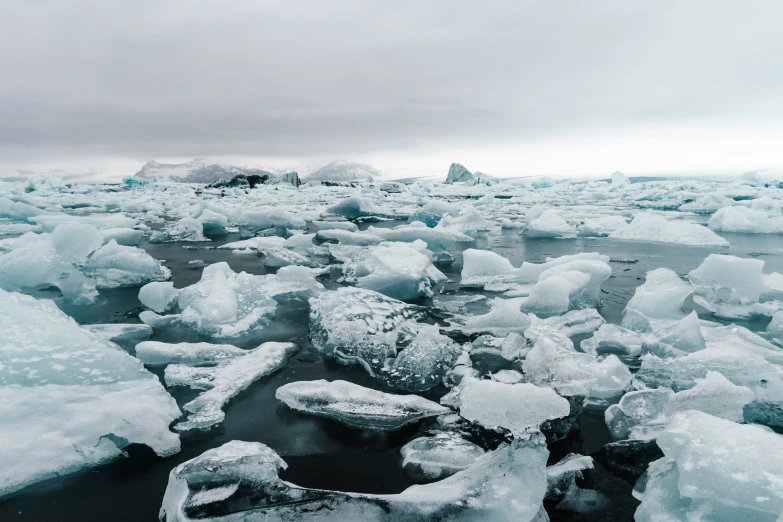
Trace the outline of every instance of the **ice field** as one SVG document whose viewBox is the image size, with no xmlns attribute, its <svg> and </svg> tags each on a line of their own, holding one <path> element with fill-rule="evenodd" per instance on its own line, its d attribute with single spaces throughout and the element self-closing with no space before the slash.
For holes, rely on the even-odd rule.
<svg viewBox="0 0 783 522">
<path fill-rule="evenodd" d="M 381 520 L 777 522 L 783 517 L 783 184 L 750 175 L 738 180 L 630 179 L 618 172 L 603 181 L 498 180 L 453 164 L 443 182 L 416 180 L 407 183 L 318 179 L 301 184 L 296 174 L 260 180 L 252 189 L 241 177 L 214 186 L 137 176 L 118 184 L 67 184 L 53 177 L 0 183 L 0 521 L 120 521 Z"/>
</svg>

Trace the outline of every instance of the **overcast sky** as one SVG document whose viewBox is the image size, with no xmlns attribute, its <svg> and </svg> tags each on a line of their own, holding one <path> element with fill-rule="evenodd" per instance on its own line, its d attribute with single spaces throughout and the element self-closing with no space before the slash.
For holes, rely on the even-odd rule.
<svg viewBox="0 0 783 522">
<path fill-rule="evenodd" d="M 744 170 L 783 166 L 783 0 L 528 1 L 396 0 L 167 1 L 5 0 L 0 7 L 0 172 L 19 168 L 58 168 L 127 174 L 151 158 L 175 161 L 198 157 L 271 167 L 316 165 L 338 157 L 355 158 L 397 175 L 444 174 L 451 160 L 499 176 L 548 174 L 581 175 L 623 170 L 627 173 Z"/>
</svg>

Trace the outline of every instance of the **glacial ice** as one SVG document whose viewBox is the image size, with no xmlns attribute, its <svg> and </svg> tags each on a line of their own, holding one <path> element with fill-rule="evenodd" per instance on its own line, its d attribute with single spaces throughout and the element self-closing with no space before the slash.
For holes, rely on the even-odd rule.
<svg viewBox="0 0 783 522">
<path fill-rule="evenodd" d="M 539 215 L 528 222 L 524 231 L 524 235 L 531 238 L 571 238 L 576 237 L 577 231 L 575 227 L 564 220 L 556 209 L 546 209 Z"/>
<path fill-rule="evenodd" d="M 634 515 L 637 522 L 653 522 L 661 520 L 701 520 L 707 522 L 775 522 L 783 513 L 783 487 L 779 478 L 783 475 L 783 437 L 754 425 L 742 425 L 693 410 L 678 413 L 672 416 L 657 442 L 666 457 L 652 463 L 646 474 L 637 486 L 634 494 L 643 501 Z"/>
<path fill-rule="evenodd" d="M 356 429 L 384 431 L 394 431 L 419 420 L 451 412 L 447 408 L 417 395 L 395 395 L 367 388 L 345 381 L 335 381 L 318 380 L 292 382 L 278 388 L 275 397 L 291 408 L 312 415 L 326 417 Z"/>
<path fill-rule="evenodd" d="M 695 410 L 736 422 L 744 422 L 743 407 L 754 400 L 754 393 L 745 386 L 735 386 L 720 373 L 710 370 L 703 379 L 697 379 L 695 387 L 675 393 L 667 388 L 648 389 L 630 392 L 624 395 L 618 404 L 610 406 L 605 413 L 606 423 L 614 438 L 619 439 L 629 438 L 643 440 L 655 438 L 664 427 L 667 419 L 679 411 Z"/>
<path fill-rule="evenodd" d="M 138 296 L 140 302 L 148 308 L 158 313 L 165 313 L 172 309 L 176 305 L 179 294 L 179 290 L 173 287 L 173 282 L 151 282 L 141 287 Z"/>
<path fill-rule="evenodd" d="M 259 379 L 282 368 L 288 360 L 299 349 L 294 343 L 267 342 L 254 349 L 245 351 L 243 355 L 225 359 L 212 368 L 193 367 L 180 364 L 171 364 L 165 368 L 165 381 L 167 386 L 187 386 L 194 389 L 206 390 L 195 399 L 185 404 L 182 408 L 189 413 L 187 420 L 177 423 L 174 427 L 177 431 L 204 430 L 222 422 L 225 417 L 222 407 L 240 392 Z M 180 357 L 191 363 L 190 353 Z M 165 356 L 159 350 L 155 357 Z M 172 360 L 180 356 L 176 354 L 171 354 Z"/>
<path fill-rule="evenodd" d="M 485 450 L 478 446 L 453 433 L 439 433 L 432 437 L 420 437 L 410 441 L 400 449 L 403 469 L 407 476 L 417 483 L 424 483 L 442 479 L 468 468 L 475 463 L 477 459 L 485 454 Z"/>
<path fill-rule="evenodd" d="M 121 456 L 126 445 L 134 443 L 146 444 L 163 457 L 173 454 L 180 450 L 179 438 L 169 430 L 169 424 L 180 416 L 179 408 L 154 375 L 146 371 L 138 361 L 110 342 L 80 326 L 57 308 L 53 302 L 0 290 L 0 439 L 0 496 L 6 495 L 33 483 L 108 462 Z"/>
<path fill-rule="evenodd" d="M 604 237 L 609 235 L 627 224 L 626 220 L 621 216 L 602 216 L 594 218 L 585 219 L 584 223 L 579 227 L 579 235 L 586 237 Z"/>
<path fill-rule="evenodd" d="M 124 347 L 132 347 L 141 342 L 149 338 L 153 331 L 151 327 L 145 324 L 135 324 L 117 323 L 115 324 L 97 324 L 83 325 L 82 327 L 102 338 Z"/>
<path fill-rule="evenodd" d="M 383 243 L 365 250 L 356 248 L 346 251 L 334 247 L 331 252 L 343 261 L 343 277 L 346 282 L 355 282 L 359 287 L 378 292 L 395 299 L 406 300 L 413 300 L 420 297 L 430 297 L 434 294 L 433 287 L 444 282 L 446 278 L 421 251 L 406 243 Z"/>
<path fill-rule="evenodd" d="M 645 283 L 636 288 L 634 295 L 627 305 L 623 313 L 622 327 L 641 332 L 646 332 L 673 325 L 686 316 L 683 306 L 686 298 L 694 292 L 693 287 L 682 281 L 674 271 L 666 268 L 660 268 L 647 273 Z"/>
<path fill-rule="evenodd" d="M 214 365 L 226 360 L 247 355 L 247 351 L 231 345 L 206 343 L 202 342 L 196 343 L 167 343 L 155 341 L 143 341 L 135 345 L 135 356 L 147 366 L 164 366 L 170 364 L 178 364 L 190 366 L 207 366 Z"/>
<path fill-rule="evenodd" d="M 729 246 L 729 242 L 716 234 L 708 228 L 697 224 L 681 221 L 669 220 L 659 214 L 645 213 L 638 213 L 631 222 L 608 235 L 610 239 L 672 243 L 697 246 L 713 246 L 722 247 Z"/>
<path fill-rule="evenodd" d="M 548 518 L 541 504 L 547 489 L 546 461 L 548 452 L 540 439 L 514 441 L 482 456 L 470 467 L 438 482 L 413 486 L 398 494 L 382 495 L 351 493 L 303 488 L 280 479 L 278 473 L 288 466 L 273 450 L 263 444 L 255 442 L 232 441 L 177 466 L 171 471 L 159 518 L 166 522 L 184 522 L 214 518 L 237 521 L 250 517 L 280 520 L 296 520 L 390 522 L 403 519 L 415 522 L 430 520 L 449 521 L 479 519 L 489 522 L 545 522 Z"/>
<path fill-rule="evenodd" d="M 458 391 L 458 405 L 460 416 L 489 429 L 505 428 L 517 436 L 524 436 L 532 431 L 537 431 L 543 422 L 568 416 L 570 412 L 569 402 L 551 389 L 540 387 L 530 383 L 506 384 L 489 380 L 469 379 Z"/>
<path fill-rule="evenodd" d="M 562 395 L 569 396 L 575 395 L 603 399 L 611 398 L 619 395 L 630 386 L 632 376 L 628 367 L 612 354 L 599 361 L 594 355 L 576 351 L 570 338 L 554 336 L 539 337 L 522 362 L 522 369 L 528 382 L 541 386 L 549 386 Z"/>
</svg>

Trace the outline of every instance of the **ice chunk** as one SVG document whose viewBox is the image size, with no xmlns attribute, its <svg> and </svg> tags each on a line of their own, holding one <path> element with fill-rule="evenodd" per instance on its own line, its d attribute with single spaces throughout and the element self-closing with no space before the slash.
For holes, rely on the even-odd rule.
<svg viewBox="0 0 783 522">
<path fill-rule="evenodd" d="M 267 342 L 254 349 L 246 351 L 244 355 L 225 360 L 214 367 L 206 368 L 195 368 L 178 364 L 173 364 L 166 367 L 165 380 L 167 386 L 183 386 L 206 391 L 193 400 L 184 405 L 183 409 L 189 413 L 187 421 L 180 422 L 173 427 L 180 432 L 197 429 L 204 430 L 222 422 L 225 417 L 222 407 L 233 397 L 259 379 L 282 368 L 288 360 L 299 349 L 294 343 Z"/>
<path fill-rule="evenodd" d="M 596 218 L 586 219 L 583 224 L 579 229 L 579 235 L 586 237 L 604 237 L 609 235 L 627 224 L 626 220 L 621 216 L 602 216 Z"/>
<path fill-rule="evenodd" d="M 405 519 L 410 521 L 479 519 L 491 521 L 544 522 L 548 518 L 541 504 L 547 488 L 546 460 L 548 452 L 541 441 L 515 441 L 479 458 L 470 468 L 434 483 L 414 486 L 397 495 L 378 495 L 350 493 L 302 488 L 280 479 L 277 473 L 287 465 L 273 450 L 260 443 L 233 441 L 182 464 L 171 471 L 159 518 L 168 522 L 181 522 L 209 518 L 272 518 L 276 520 L 298 520 L 388 522 Z"/>
<path fill-rule="evenodd" d="M 505 428 L 517 436 L 538 430 L 541 424 L 548 420 L 556 419 L 568 416 L 570 412 L 569 402 L 549 388 L 542 388 L 529 383 L 513 384 L 505 384 L 495 381 L 471 379 L 459 390 L 458 403 L 460 415 L 464 418 L 489 429 Z"/>
<path fill-rule="evenodd" d="M 728 255 L 710 254 L 702 264 L 688 274 L 688 278 L 695 288 L 694 302 L 704 307 L 719 316 L 727 318 L 745 318 L 760 312 L 758 305 L 761 294 L 769 288 L 764 284 L 763 275 L 764 261 L 756 259 L 744 259 Z"/>
<path fill-rule="evenodd" d="M 623 313 L 622 326 L 640 332 L 647 332 L 674 325 L 686 316 L 683 306 L 686 298 L 693 293 L 694 289 L 679 278 L 676 273 L 669 269 L 661 268 L 647 272 L 645 283 L 637 288 L 633 297 L 628 303 Z"/>
<path fill-rule="evenodd" d="M 708 225 L 710 229 L 720 232 L 745 233 L 773 233 L 778 234 L 783 233 L 783 217 L 779 216 L 769 216 L 766 212 L 758 211 L 746 207 L 738 206 L 725 206 L 718 210 L 710 219 Z"/>
<path fill-rule="evenodd" d="M 576 237 L 577 229 L 562 218 L 557 210 L 553 209 L 546 209 L 538 216 L 528 222 L 524 231 L 524 235 L 531 238 L 571 238 Z"/>
<path fill-rule="evenodd" d="M 368 232 L 380 237 L 386 241 L 411 243 L 418 240 L 424 241 L 427 245 L 427 248 L 436 253 L 454 251 L 464 243 L 474 242 L 474 238 L 468 235 L 455 230 L 439 228 L 429 228 L 425 224 L 418 222 L 414 222 L 408 225 L 401 225 L 392 229 L 384 228 L 369 227 Z"/>
<path fill-rule="evenodd" d="M 477 278 L 487 278 L 514 273 L 516 269 L 512 265 L 509 260 L 496 253 L 491 251 L 472 249 L 468 249 L 463 252 L 463 266 L 461 276 L 462 280 Z"/>
<path fill-rule="evenodd" d="M 598 260 L 574 260 L 568 262 L 555 265 L 542 272 L 539 277 L 538 282 L 521 305 L 522 310 L 546 316 L 584 308 L 600 306 L 600 289 L 602 282 L 611 276 L 612 269 L 606 262 Z"/>
<path fill-rule="evenodd" d="M 65 223 L 67 224 L 58 225 L 51 234 L 51 239 L 62 260 L 67 263 L 81 263 L 85 261 L 88 255 L 102 246 L 103 242 L 103 237 L 100 231 L 91 225 L 75 223 Z"/>
<path fill-rule="evenodd" d="M 416 395 L 394 395 L 367 388 L 345 381 L 335 381 L 317 380 L 294 382 L 284 385 L 277 389 L 275 397 L 291 408 L 309 414 L 329 418 L 353 428 L 380 431 L 393 431 L 425 418 L 448 413 L 450 409 Z"/>
<path fill-rule="evenodd" d="M 431 297 L 433 293 L 433 286 L 444 282 L 447 277 L 434 267 L 428 257 L 408 244 L 402 243 L 384 243 L 369 250 L 368 255 L 364 255 L 360 252 L 354 252 L 353 261 L 345 261 L 343 268 L 345 280 L 354 281 L 360 287 L 378 292 L 393 298 L 403 300 L 411 300 L 421 297 Z"/>
<path fill-rule="evenodd" d="M 330 214 L 339 215 L 349 219 L 355 219 L 363 217 L 374 216 L 380 215 L 380 213 L 375 207 L 367 198 L 360 196 L 351 196 L 330 207 L 327 212 Z"/>
<path fill-rule="evenodd" d="M 577 335 L 583 335 L 595 332 L 606 322 L 594 308 L 570 311 L 560 316 L 555 316 L 544 319 L 540 319 L 534 315 L 530 315 L 531 325 L 524 332 L 525 337 L 534 341 L 543 336 L 551 336 L 554 334 L 559 336 L 570 337 Z"/>
<path fill-rule="evenodd" d="M 243 211 L 237 219 L 236 222 L 242 230 L 252 235 L 262 231 L 272 230 L 277 235 L 286 236 L 290 234 L 289 230 L 306 227 L 306 223 L 303 219 L 296 216 L 284 209 L 279 207 L 269 207 L 260 209 Z"/>
<path fill-rule="evenodd" d="M 713 349 L 718 349 L 729 348 L 737 350 L 763 358 L 774 364 L 783 364 L 783 350 L 767 341 L 758 335 L 741 326 L 732 324 L 724 326 L 705 329 L 706 348 Z"/>
<path fill-rule="evenodd" d="M 435 387 L 454 365 L 461 350 L 451 339 L 439 333 L 438 327 L 416 324 L 412 320 L 420 314 L 416 308 L 374 292 L 352 288 L 342 288 L 336 291 L 325 292 L 316 300 L 311 300 L 310 331 L 312 344 L 326 355 L 346 364 L 359 364 L 372 375 L 395 389 L 410 391 L 421 391 Z"/>
<path fill-rule="evenodd" d="M 445 214 L 435 228 L 441 230 L 454 231 L 472 236 L 482 230 L 487 230 L 491 228 L 491 223 L 483 217 L 475 207 L 466 207 L 460 211 L 458 216 L 453 217 Z"/>
<path fill-rule="evenodd" d="M 168 425 L 180 416 L 179 408 L 154 375 L 146 371 L 138 361 L 105 339 L 79 326 L 51 302 L 0 290 L 0 422 L 3 442 L 0 447 L 0 497 L 33 483 L 104 463 L 121 456 L 124 447 L 133 443 L 146 444 L 163 457 L 180 451 L 179 437 L 169 431 Z"/>
<path fill-rule="evenodd" d="M 630 181 L 628 177 L 619 171 L 615 171 L 611 176 L 612 187 L 613 186 L 621 187 L 625 186 L 630 185 Z"/>
<path fill-rule="evenodd" d="M 671 416 L 674 412 L 689 410 L 698 410 L 714 416 L 737 422 L 744 422 L 743 407 L 754 400 L 754 395 L 751 390 L 743 386 L 735 386 L 719 372 L 711 371 L 706 374 L 704 379 L 696 380 L 696 384 L 693 388 L 676 393 L 665 409 L 667 416 Z"/>
<path fill-rule="evenodd" d="M 199 220 L 191 218 L 182 218 L 171 226 L 164 230 L 154 231 L 150 238 L 150 242 L 197 242 L 210 241 L 203 234 L 203 225 Z"/>
<path fill-rule="evenodd" d="M 164 281 L 170 278 L 171 274 L 170 270 L 162 265 L 155 259 L 142 249 L 135 247 L 119 245 L 113 240 L 91 254 L 87 263 L 85 272 L 95 277 L 97 288 L 111 288 L 135 286 L 139 286 L 151 281 Z"/>
<path fill-rule="evenodd" d="M 313 225 L 317 228 L 318 231 L 335 230 L 342 230 L 352 232 L 358 232 L 358 226 L 354 223 L 347 221 L 313 221 Z"/>
<path fill-rule="evenodd" d="M 173 282 L 151 282 L 140 288 L 138 299 L 143 305 L 158 313 L 164 313 L 172 309 L 176 306 L 179 290 L 173 287 Z"/>
<path fill-rule="evenodd" d="M 605 412 L 605 422 L 610 432 L 615 439 L 621 439 L 632 438 L 636 440 L 645 440 L 655 438 L 658 430 L 662 429 L 666 421 L 665 410 L 674 396 L 674 392 L 667 388 L 633 391 L 625 394 L 618 403 L 610 406 Z"/>
<path fill-rule="evenodd" d="M 568 396 L 576 395 L 606 399 L 619 395 L 630 386 L 631 374 L 627 366 L 614 355 L 610 355 L 600 361 L 593 355 L 576 351 L 569 338 L 557 336 L 539 337 L 523 362 L 522 368 L 528 381 L 538 385 L 552 387 L 560 394 Z"/>
<path fill-rule="evenodd" d="M 652 387 L 669 387 L 676 391 L 687 390 L 694 387 L 699 379 L 705 378 L 708 372 L 713 371 L 720 373 L 735 385 L 749 388 L 755 394 L 755 401 L 745 411 L 746 421 L 756 420 L 765 424 L 779 426 L 783 425 L 783 370 L 777 365 L 768 362 L 762 358 L 736 349 L 717 347 L 703 350 L 681 357 L 662 359 L 652 354 L 643 356 L 641 366 L 635 376 L 640 382 Z"/>
<path fill-rule="evenodd" d="M 129 228 L 110 228 L 102 231 L 103 238 L 103 242 L 107 243 L 113 240 L 119 245 L 128 246 L 135 246 L 140 242 L 144 234 L 142 230 L 140 230 Z"/>
<path fill-rule="evenodd" d="M 651 464 L 647 474 L 643 494 L 638 484 L 635 494 L 640 494 L 642 501 L 634 517 L 638 522 L 651 522 L 659 520 L 703 520 L 707 522 L 733 522 L 740 521 L 775 522 L 783 511 L 783 499 L 779 477 L 783 476 L 783 437 L 756 426 L 739 424 L 695 411 L 687 411 L 673 415 L 657 442 L 666 457 Z"/>
<path fill-rule="evenodd" d="M 693 212 L 699 214 L 711 214 L 726 206 L 731 206 L 735 204 L 735 201 L 722 195 L 716 194 L 710 194 L 698 197 L 694 201 L 684 204 L 679 207 L 679 210 L 683 212 Z M 710 226 L 713 230 L 717 230 L 711 226 Z"/>
<path fill-rule="evenodd" d="M 102 338 L 110 341 L 125 347 L 131 347 L 149 338 L 153 331 L 151 327 L 145 324 L 92 324 L 82 326 Z"/>
<path fill-rule="evenodd" d="M 401 448 L 402 464 L 404 472 L 412 480 L 419 483 L 430 482 L 448 477 L 473 465 L 485 452 L 482 448 L 453 433 L 440 433 L 432 437 L 420 437 L 411 441 Z"/>
<path fill-rule="evenodd" d="M 43 213 L 44 211 L 34 206 L 21 202 L 13 201 L 5 197 L 0 197 L 0 217 L 23 221 L 25 221 L 29 218 Z"/>
<path fill-rule="evenodd" d="M 381 242 L 381 238 L 375 234 L 364 232 L 352 231 L 337 229 L 320 230 L 316 235 L 317 239 L 330 242 L 338 242 L 343 245 L 368 246 L 376 245 Z"/>
<path fill-rule="evenodd" d="M 576 454 L 569 454 L 557 463 L 547 468 L 548 485 L 546 499 L 552 503 L 556 503 L 555 510 L 565 510 L 580 513 L 585 513 L 602 509 L 608 504 L 608 500 L 600 493 L 594 490 L 580 489 L 576 483 L 576 478 L 582 478 L 582 471 L 594 469 L 593 458 Z"/>
<path fill-rule="evenodd" d="M 641 352 L 643 344 L 647 338 L 639 333 L 616 325 L 607 323 L 602 325 L 593 336 L 581 342 L 580 347 L 584 352 L 596 355 L 616 354 L 619 355 L 636 355 Z"/>
<path fill-rule="evenodd" d="M 716 234 L 708 228 L 698 224 L 681 221 L 668 220 L 659 214 L 645 213 L 636 214 L 632 222 L 618 229 L 608 236 L 612 239 L 673 243 L 685 245 L 708 246 L 729 246 L 729 242 Z"/>
<path fill-rule="evenodd" d="M 226 360 L 247 355 L 247 351 L 228 344 L 214 344 L 201 342 L 197 343 L 178 343 L 174 344 L 155 341 L 146 341 L 138 343 L 135 347 L 136 357 L 148 366 L 164 366 L 170 364 L 178 364 L 190 366 L 207 366 L 216 364 Z"/>
<path fill-rule="evenodd" d="M 433 200 L 426 203 L 412 214 L 408 220 L 408 224 L 418 220 L 433 229 L 440 221 L 444 214 L 455 216 L 459 214 L 459 207 L 453 204 L 438 200 Z"/>
<path fill-rule="evenodd" d="M 467 335 L 475 333 L 487 333 L 500 336 L 507 335 L 512 332 L 524 332 L 531 324 L 529 317 L 520 311 L 520 301 L 517 299 L 495 299 L 492 304 L 492 309 L 487 314 L 469 317 L 465 320 L 464 325 L 458 328 L 461 332 Z"/>
<path fill-rule="evenodd" d="M 766 334 L 771 338 L 775 340 L 778 345 L 783 344 L 782 339 L 783 341 L 783 310 L 778 310 L 773 314 L 772 319 L 768 325 L 766 330 Z"/>
<path fill-rule="evenodd" d="M 449 169 L 447 177 L 445 181 L 446 184 L 451 184 L 459 182 L 468 182 L 472 180 L 474 176 L 469 170 L 462 165 L 458 163 L 452 163 Z"/>
<path fill-rule="evenodd" d="M 197 221 L 201 223 L 203 234 L 210 235 L 218 235 L 227 233 L 226 227 L 228 226 L 228 217 L 220 213 L 204 207 L 200 212 L 193 216 Z"/>
</svg>

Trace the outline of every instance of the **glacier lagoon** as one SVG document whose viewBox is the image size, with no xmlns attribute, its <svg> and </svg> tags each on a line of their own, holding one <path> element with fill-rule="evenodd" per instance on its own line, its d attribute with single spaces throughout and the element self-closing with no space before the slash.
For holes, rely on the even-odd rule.
<svg viewBox="0 0 783 522">
<path fill-rule="evenodd" d="M 205 284 L 203 273 L 206 267 L 227 263 L 233 273 L 271 277 L 244 281 L 237 294 L 238 309 L 229 319 L 212 317 L 210 304 L 226 299 L 221 290 L 233 276 L 224 270 L 203 292 L 206 306 L 189 298 L 152 317 L 139 300 L 139 286 L 157 280 L 156 272 L 146 272 L 124 285 L 98 284 L 88 303 L 68 298 L 48 281 L 14 289 L 38 299 L 51 298 L 63 312 L 81 324 L 142 324 L 142 318 L 153 329 L 149 340 L 163 343 L 226 343 L 248 351 L 272 342 L 294 343 L 298 349 L 279 369 L 255 376 L 225 402 L 225 420 L 207 429 L 179 431 L 181 450 L 167 457 L 132 441 L 123 447 L 128 457 L 39 481 L 0 497 L 0 516 L 5 520 L 148 520 L 157 519 L 166 493 L 166 518 L 187 520 L 186 504 L 205 507 L 193 519 L 229 513 L 242 491 L 216 491 L 210 503 L 196 497 L 194 491 L 180 503 L 167 490 L 175 483 L 173 469 L 232 441 L 260 442 L 286 461 L 279 478 L 304 489 L 295 491 L 299 501 L 320 490 L 346 491 L 370 496 L 317 497 L 339 512 L 344 506 L 417 503 L 412 493 L 402 494 L 422 481 L 405 473 L 399 450 L 417 437 L 446 433 L 456 435 L 499 455 L 498 450 L 533 451 L 546 445 L 550 468 L 573 453 L 594 458 L 591 468 L 581 468 L 575 485 L 540 499 L 551 520 L 632 520 L 638 508 L 642 514 L 684 508 L 669 498 L 669 505 L 658 501 L 672 473 L 677 473 L 678 458 L 661 452 L 654 439 L 666 430 L 667 418 L 644 419 L 645 431 L 625 446 L 614 438 L 604 412 L 627 392 L 648 387 L 652 378 L 641 369 L 647 360 L 689 357 L 681 350 L 690 346 L 672 330 L 694 309 L 703 323 L 704 349 L 720 351 L 722 342 L 738 345 L 740 341 L 709 333 L 721 325 L 733 324 L 762 335 L 761 342 L 747 333 L 742 348 L 753 345 L 759 372 L 774 372 L 779 363 L 773 328 L 777 287 L 773 276 L 751 297 L 734 295 L 753 285 L 750 266 L 740 278 L 742 288 L 729 296 L 731 284 L 685 296 L 679 314 L 652 317 L 645 303 L 634 308 L 652 326 L 649 328 L 630 327 L 645 354 L 607 334 L 612 342 L 597 342 L 597 359 L 589 363 L 581 355 L 577 367 L 603 363 L 611 354 L 626 366 L 634 381 L 620 382 L 617 393 L 584 394 L 576 384 L 595 375 L 575 374 L 567 359 L 574 355 L 545 352 L 541 337 L 558 340 L 566 331 L 576 354 L 602 324 L 561 330 L 551 318 L 564 317 L 565 310 L 542 315 L 543 324 L 534 333 L 516 316 L 475 322 L 493 311 L 499 298 L 512 302 L 519 314 L 539 278 L 529 281 L 515 272 L 523 263 L 546 264 L 549 260 L 592 251 L 606 257 L 612 275 L 601 282 L 597 311 L 607 324 L 631 327 L 624 311 L 650 271 L 665 267 L 688 285 L 690 275 L 711 253 L 764 261 L 763 274 L 783 272 L 783 238 L 774 233 L 725 232 L 723 223 L 712 237 L 701 231 L 656 231 L 656 222 L 634 237 L 631 230 L 617 237 L 594 237 L 601 227 L 623 225 L 590 222 L 597 214 L 623 216 L 627 222 L 659 203 L 654 215 L 709 231 L 706 225 L 715 218 L 704 200 L 683 194 L 685 181 L 634 183 L 623 187 L 555 184 L 415 185 L 396 193 L 366 182 L 358 187 L 261 188 L 220 197 L 219 192 L 195 195 L 193 186 L 166 183 L 115 193 L 98 186 L 78 192 L 66 187 L 6 194 L 43 211 L 57 202 L 70 204 L 59 216 L 36 220 L 21 219 L 16 206 L 3 225 L 31 226 L 31 233 L 42 235 L 56 230 L 55 222 L 124 214 L 144 233 L 137 246 L 169 271 L 176 290 Z M 294 381 L 348 381 L 374 390 L 403 395 L 414 394 L 452 409 L 440 417 L 424 417 L 394 430 L 355 429 L 333 419 L 297 413 L 275 397 L 277 389 Z M 543 444 L 535 429 L 512 434 L 497 419 L 450 418 L 466 407 L 458 393 L 472 381 L 492 380 L 510 388 L 500 388 L 500 396 L 513 397 L 520 383 L 532 382 L 569 400 L 571 415 L 550 403 L 560 423 L 545 420 Z M 311 300 L 345 287 L 383 293 L 388 281 L 401 283 L 391 293 L 404 297 L 410 310 L 383 298 L 357 301 L 372 309 L 383 326 L 368 341 L 361 331 L 349 339 L 313 338 L 313 330 L 330 332 L 323 319 L 314 323 Z M 394 360 L 423 349 L 413 343 L 424 335 L 429 343 L 442 345 L 441 336 L 460 347 L 462 357 L 451 360 L 436 386 L 417 384 L 415 391 L 404 390 L 411 383 L 383 373 L 388 369 L 374 362 L 370 348 L 404 346 Z M 347 208 L 360 233 L 413 245 L 409 258 L 419 253 L 433 263 L 397 262 L 387 251 L 380 262 L 370 254 L 375 245 L 356 245 L 349 234 L 339 244 L 305 237 L 318 231 L 322 216 L 345 224 L 336 217 Z M 211 241 L 188 241 L 182 234 L 150 243 L 151 232 L 173 230 L 178 220 L 222 208 L 264 207 L 264 215 L 241 216 L 241 212 L 225 213 L 228 230 L 226 234 L 205 234 Z M 688 190 L 707 194 L 722 190 L 732 202 L 723 206 L 743 208 L 758 199 L 755 211 L 774 215 L 777 188 L 761 184 L 689 182 Z M 118 280 L 132 272 L 126 265 L 91 266 L 91 250 L 79 260 L 68 264 L 88 281 Z M 510 261 L 496 266 L 482 258 L 479 269 L 485 280 L 463 287 L 463 253 L 467 249 L 491 251 Z M 451 206 L 435 210 L 453 218 L 448 227 L 408 227 L 408 216 L 433 201 Z M 780 408 L 774 398 L 757 394 L 744 421 L 769 425 L 778 432 L 771 409 Z M 726 517 L 765 517 L 777 506 L 725 507 Z M 202 391 L 172 385 L 165 388 L 183 411 Z M 566 309 L 581 309 L 570 300 L 586 280 L 552 272 L 550 279 L 566 279 Z M 265 305 L 244 310 L 240 291 L 259 286 Z M 654 488 L 645 495 L 637 480 L 649 462 L 663 459 L 647 481 Z M 530 353 L 546 355 L 551 374 L 543 376 L 527 361 Z M 556 208 L 562 221 L 542 221 L 536 205 Z M 282 197 L 291 216 L 272 216 L 267 209 Z M 307 266 L 313 272 L 277 275 L 281 266 Z M 522 339 L 516 352 L 499 348 L 513 334 Z M 147 370 L 167 384 L 166 367 L 151 364 Z M 137 339 L 116 342 L 132 356 Z M 538 223 L 533 235 L 523 233 L 527 218 Z M 695 496 L 721 516 L 722 506 Z M 752 385 L 724 372 L 735 387 Z M 3 245 L 4 256 L 20 248 L 11 241 Z M 305 518 L 305 513 L 276 513 L 285 519 Z M 361 199 L 330 212 L 330 209 L 352 197 Z M 688 212 L 687 205 L 702 201 L 702 208 Z M 547 287 L 544 296 L 554 295 L 560 286 Z M 535 508 L 527 519 L 544 520 Z M 441 331 L 427 334 L 427 326 L 437 325 Z M 390 366 L 394 372 L 404 368 L 402 361 Z M 617 381 L 622 371 L 607 375 Z M 662 234 L 676 242 L 661 242 Z M 684 422 L 673 413 L 671 422 Z M 204 367 L 213 367 L 215 361 L 206 361 Z"/>
</svg>

